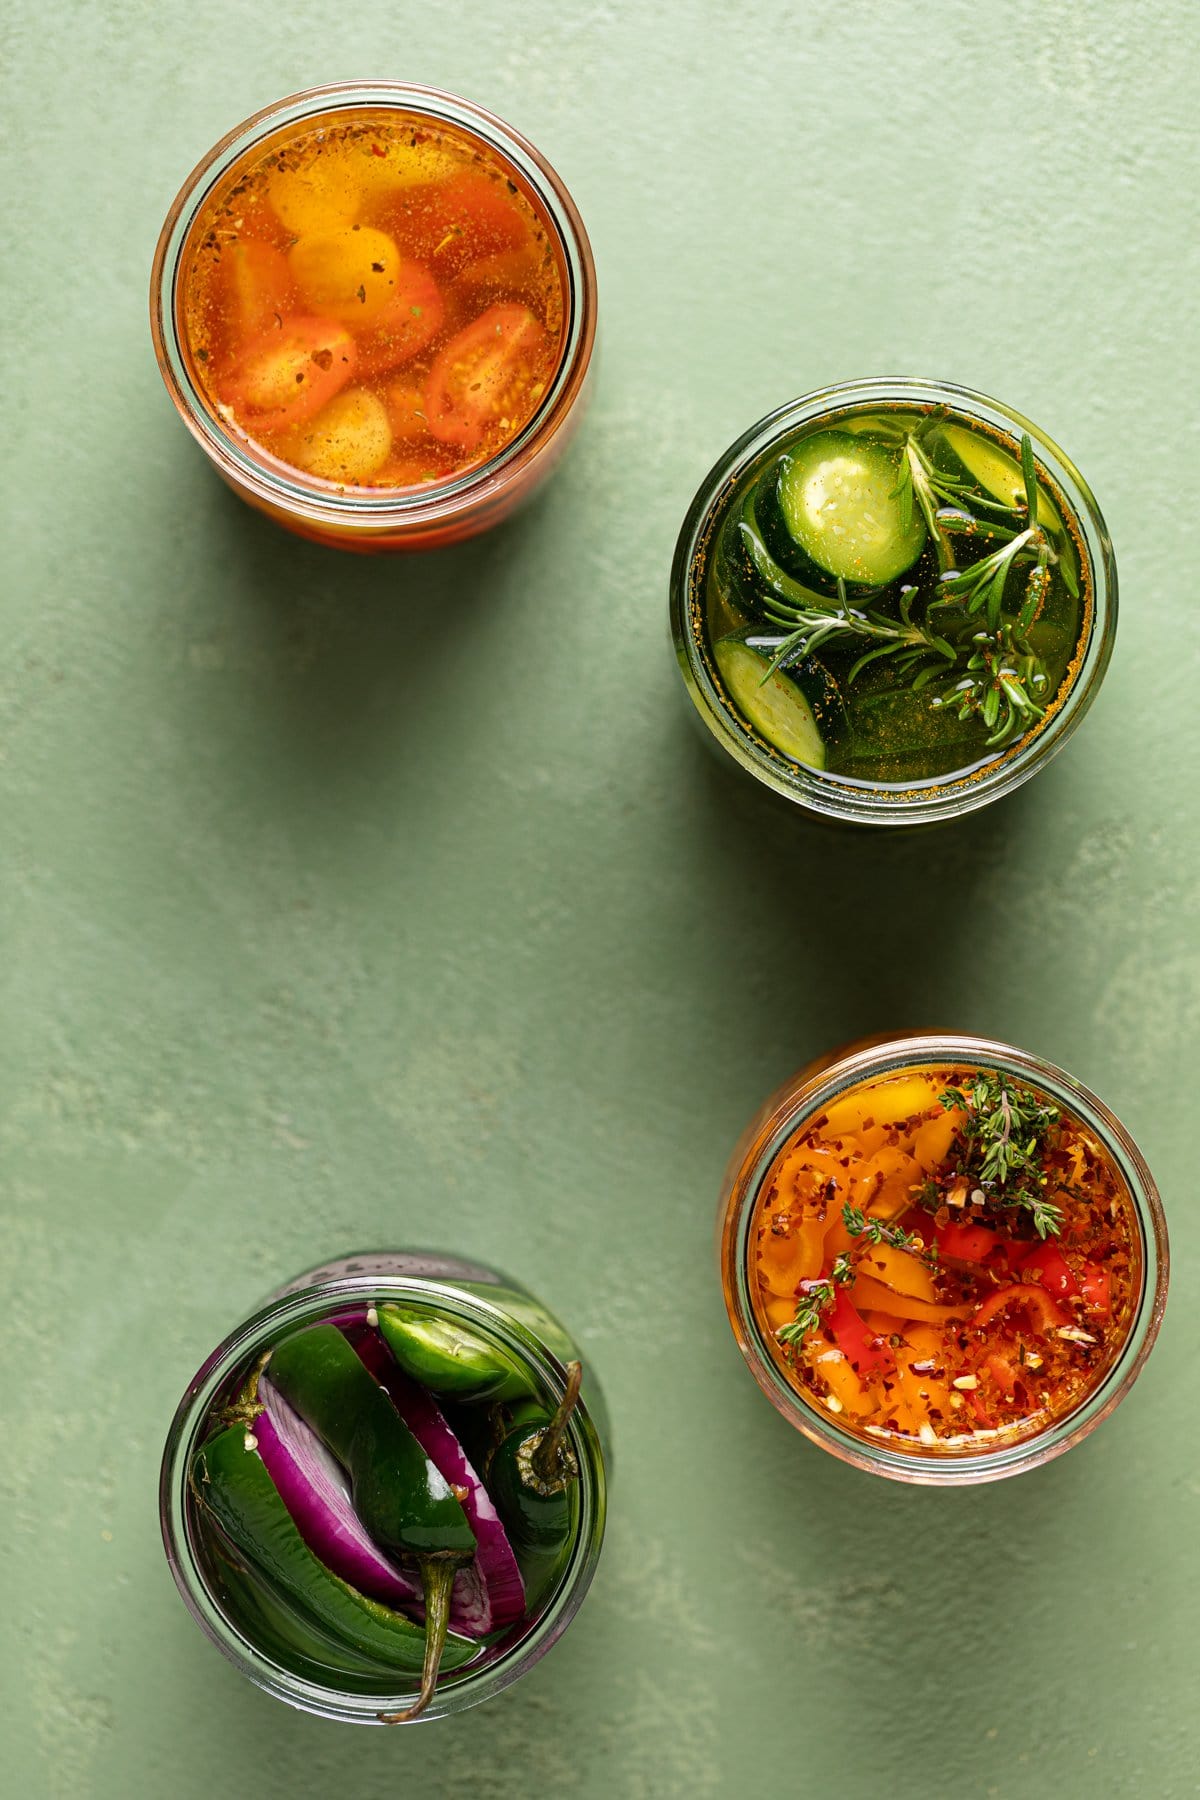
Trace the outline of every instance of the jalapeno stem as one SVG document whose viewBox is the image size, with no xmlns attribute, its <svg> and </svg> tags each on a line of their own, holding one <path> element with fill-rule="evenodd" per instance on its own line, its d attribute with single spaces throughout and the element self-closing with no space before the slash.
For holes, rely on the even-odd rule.
<svg viewBox="0 0 1200 1800">
<path fill-rule="evenodd" d="M 419 1694 L 414 1704 L 401 1712 L 378 1715 L 382 1723 L 391 1724 L 410 1721 L 418 1717 L 426 1708 L 434 1695 L 442 1654 L 448 1631 L 452 1587 L 462 1559 L 422 1559 L 419 1564 L 423 1587 L 425 1612 L 425 1650 Z"/>
<path fill-rule="evenodd" d="M 562 1441 L 579 1397 L 582 1379 L 582 1366 L 577 1360 L 567 1364 L 567 1380 L 563 1396 L 549 1424 L 539 1436 L 538 1441 L 530 1455 L 530 1468 L 539 1481 L 548 1487 L 565 1484 L 564 1479 L 573 1479 L 575 1474 L 574 1459 L 563 1454 Z"/>
</svg>

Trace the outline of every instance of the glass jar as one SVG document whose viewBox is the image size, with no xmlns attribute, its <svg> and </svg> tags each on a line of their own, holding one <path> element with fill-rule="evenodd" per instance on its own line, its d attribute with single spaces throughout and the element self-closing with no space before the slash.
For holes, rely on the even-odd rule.
<svg viewBox="0 0 1200 1800">
<path fill-rule="evenodd" d="M 581 416 L 596 324 L 596 274 L 586 230 L 561 179 L 535 148 L 511 127 L 476 105 L 433 89 L 383 81 L 333 84 L 301 92 L 262 110 L 233 129 L 203 158 L 181 188 L 166 218 L 155 250 L 150 289 L 151 330 L 160 371 L 181 417 L 221 477 L 244 499 L 295 533 L 333 546 L 361 551 L 424 550 L 476 535 L 506 517 L 537 488 L 554 467 Z M 564 339 L 557 371 L 530 420 L 491 459 L 415 490 L 337 488 L 278 462 L 226 427 L 194 377 L 183 324 L 181 285 L 199 215 L 212 191 L 238 161 L 289 139 L 301 128 L 346 122 L 363 113 L 396 111 L 453 127 L 478 143 L 489 159 L 507 167 L 541 213 L 559 264 L 564 292 Z"/>
<path fill-rule="evenodd" d="M 750 428 L 718 461 L 698 490 L 678 537 L 671 577 L 670 610 L 673 641 L 679 667 L 706 741 L 764 786 L 812 814 L 834 821 L 873 825 L 920 825 L 962 816 L 1017 788 L 1043 766 L 1075 730 L 1098 690 L 1111 654 L 1117 619 L 1116 566 L 1105 522 L 1082 476 L 1058 446 L 1024 416 L 983 395 L 946 383 L 905 379 L 869 379 L 834 385 L 787 403 Z M 705 647 L 705 587 L 709 552 L 734 491 L 748 486 L 799 429 L 821 422 L 834 429 L 849 416 L 891 403 L 932 410 L 942 405 L 1010 439 L 1028 431 L 1037 455 L 1072 517 L 1092 577 L 1079 648 L 1049 717 L 1011 746 L 970 769 L 925 780 L 890 783 L 837 775 L 805 766 L 770 750 L 728 703 L 715 678 Z"/>
<path fill-rule="evenodd" d="M 373 1680 L 290 1666 L 279 1646 L 255 1641 L 224 1602 L 212 1559 L 212 1541 L 189 1491 L 189 1469 L 212 1415 L 236 1395 L 256 1360 L 284 1335 L 310 1324 L 362 1316 L 366 1307 L 389 1302 L 431 1305 L 514 1356 L 553 1404 L 564 1395 L 567 1362 L 578 1358 L 577 1348 L 559 1321 L 518 1283 L 482 1265 L 438 1254 L 383 1252 L 345 1256 L 306 1272 L 275 1292 L 212 1352 L 189 1384 L 168 1433 L 160 1474 L 160 1520 L 168 1562 L 191 1614 L 218 1648 L 255 1684 L 301 1710 L 347 1722 L 382 1723 L 414 1702 L 417 1692 L 382 1688 Z M 594 1574 L 605 1529 L 608 1428 L 603 1402 L 590 1368 L 585 1368 L 583 1396 L 570 1415 L 569 1442 L 578 1464 L 578 1522 L 573 1543 L 555 1584 L 535 1608 L 465 1669 L 443 1672 L 423 1719 L 459 1712 L 498 1693 L 532 1668 L 573 1621 Z"/>
<path fill-rule="evenodd" d="M 1169 1261 L 1166 1224 L 1158 1190 L 1142 1156 L 1121 1123 L 1097 1097 L 1061 1069 L 1013 1046 L 981 1038 L 938 1033 L 877 1040 L 849 1047 L 805 1067 L 768 1100 L 741 1137 L 727 1170 L 718 1213 L 718 1260 L 728 1314 L 737 1343 L 760 1387 L 780 1413 L 809 1439 L 853 1466 L 900 1481 L 931 1486 L 970 1485 L 1018 1474 L 1053 1459 L 1080 1441 L 1117 1407 L 1139 1373 L 1156 1339 L 1166 1301 Z M 1139 1235 L 1140 1270 L 1127 1337 L 1109 1367 L 1076 1407 L 1025 1440 L 975 1453 L 912 1446 L 899 1450 L 844 1429 L 835 1417 L 805 1400 L 783 1373 L 753 1304 L 749 1270 L 751 1235 L 756 1199 L 778 1155 L 806 1119 L 815 1117 L 854 1084 L 931 1064 L 990 1068 L 1038 1088 L 1065 1107 L 1093 1133 L 1123 1179 L 1131 1198 Z"/>
</svg>

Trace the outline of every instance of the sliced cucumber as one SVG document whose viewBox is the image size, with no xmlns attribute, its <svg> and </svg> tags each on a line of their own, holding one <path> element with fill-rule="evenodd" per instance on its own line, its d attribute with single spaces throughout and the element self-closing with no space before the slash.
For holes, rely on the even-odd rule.
<svg viewBox="0 0 1200 1800">
<path fill-rule="evenodd" d="M 789 533 L 809 558 L 830 576 L 873 587 L 884 586 L 912 567 L 926 540 L 926 524 L 918 508 L 909 508 L 907 519 L 898 490 L 899 452 L 842 431 L 818 432 L 795 446 L 782 459 L 778 488 L 779 505 Z"/>
<path fill-rule="evenodd" d="M 790 676 L 778 671 L 768 675 L 772 651 L 755 647 L 740 636 L 722 638 L 714 647 L 715 661 L 733 704 L 758 735 L 790 759 L 821 771 L 826 765 L 826 746 L 812 702 Z"/>
<path fill-rule="evenodd" d="M 1024 487 L 1019 456 L 1010 454 L 990 438 L 953 423 L 945 423 L 940 428 L 939 434 L 965 470 L 989 496 L 1011 506 L 1024 506 Z M 1038 487 L 1038 523 L 1062 536 L 1064 532 L 1061 516 L 1040 481 Z"/>
</svg>

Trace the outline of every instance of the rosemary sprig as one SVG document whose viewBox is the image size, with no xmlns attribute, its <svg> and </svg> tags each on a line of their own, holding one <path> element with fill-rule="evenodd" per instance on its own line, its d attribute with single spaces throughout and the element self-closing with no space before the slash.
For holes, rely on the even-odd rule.
<svg viewBox="0 0 1200 1800">
<path fill-rule="evenodd" d="M 1017 648 L 1020 641 L 1011 626 L 1001 625 L 994 636 L 978 632 L 971 641 L 975 646 L 958 678 L 931 697 L 931 707 L 955 709 L 960 720 L 977 713 L 990 731 L 985 743 L 990 748 L 1003 743 L 1045 714 L 1045 706 L 1040 703 L 1049 686 L 1049 677 L 1041 661 L 1027 648 Z"/>
<path fill-rule="evenodd" d="M 899 501 L 904 529 L 911 523 L 914 498 L 923 515 L 944 577 L 954 570 L 955 556 L 949 534 L 1000 536 L 1010 530 L 996 521 L 981 520 L 977 513 L 1016 517 L 1017 509 L 982 493 L 972 484 L 937 469 L 925 449 L 924 434 L 935 421 L 931 420 L 905 435 L 902 445 L 897 484 L 893 491 Z"/>
<path fill-rule="evenodd" d="M 801 1284 L 801 1293 L 793 1320 L 778 1328 L 775 1335 L 778 1341 L 786 1345 L 798 1345 L 812 1331 L 818 1328 L 822 1313 L 832 1305 L 837 1287 L 849 1284 L 854 1278 L 854 1270 L 850 1257 L 842 1252 L 835 1258 L 829 1276 Z"/>
<path fill-rule="evenodd" d="M 763 682 L 829 647 L 863 645 L 846 678 L 851 683 L 871 663 L 886 657 L 899 678 L 907 678 L 914 695 L 929 688 L 931 708 L 953 710 L 961 720 L 976 714 L 987 728 L 986 747 L 999 748 L 1043 716 L 1050 697 L 1050 674 L 1026 639 L 1047 594 L 1058 556 L 1038 518 L 1038 491 L 1032 441 L 1023 433 L 1020 450 L 1024 499 L 1011 505 L 981 492 L 976 484 L 935 468 L 923 438 L 942 416 L 934 414 L 917 428 L 885 433 L 898 449 L 897 495 L 904 529 L 910 526 L 915 505 L 923 514 L 941 569 L 942 597 L 928 605 L 923 620 L 912 615 L 917 588 L 900 588 L 897 619 L 850 603 L 845 582 L 838 578 L 836 601 L 792 577 L 775 561 L 756 524 L 753 489 L 747 495 L 736 527 L 762 588 L 758 603 L 767 621 L 782 633 L 762 677 Z M 964 570 L 956 569 L 952 537 L 981 538 L 998 546 Z M 1022 606 L 1014 618 L 1005 615 L 1005 599 L 1012 574 L 1028 558 Z M 979 628 L 964 635 L 962 611 L 950 637 L 938 616 L 938 608 L 960 605 Z"/>
<path fill-rule="evenodd" d="M 1042 1163 L 1061 1114 L 1055 1105 L 1040 1101 L 1030 1090 L 1019 1088 L 997 1071 L 980 1071 L 968 1087 L 949 1087 L 939 1096 L 942 1107 L 965 1114 L 959 1129 L 959 1153 L 950 1169 L 918 1195 L 919 1203 L 933 1212 L 946 1202 L 948 1192 L 965 1187 L 971 1200 L 987 1209 L 1025 1211 L 1039 1236 L 1057 1235 L 1063 1223 L 1062 1208 L 1044 1197 L 1048 1179 Z"/>
<path fill-rule="evenodd" d="M 932 657 L 939 659 L 942 673 L 954 665 L 957 654 L 951 643 L 913 620 L 910 611 L 913 589 L 903 589 L 900 599 L 900 621 L 890 620 L 877 613 L 850 607 L 844 580 L 838 577 L 838 601 L 816 606 L 788 606 L 781 602 L 764 601 L 763 610 L 772 623 L 791 628 L 778 647 L 764 675 L 765 682 L 776 670 L 805 659 L 830 641 L 863 640 L 873 645 L 852 666 L 846 678 L 851 682 L 866 665 L 880 656 L 895 656 L 900 673 L 908 673 Z M 933 663 L 930 674 L 938 672 L 938 663 Z"/>
</svg>

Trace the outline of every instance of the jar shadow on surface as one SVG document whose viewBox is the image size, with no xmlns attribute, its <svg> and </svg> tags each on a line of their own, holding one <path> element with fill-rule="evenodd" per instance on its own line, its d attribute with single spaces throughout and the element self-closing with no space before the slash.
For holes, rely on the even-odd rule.
<svg viewBox="0 0 1200 1800">
<path fill-rule="evenodd" d="M 950 1016 L 964 1029 L 998 1030 L 998 1020 L 976 1009 L 979 996 L 970 971 L 980 952 L 980 913 L 989 919 L 1021 877 L 1026 845 L 1040 834 L 1040 822 L 1060 799 L 1054 770 L 1045 770 L 1044 792 L 1022 788 L 993 805 L 943 826 L 898 829 L 884 834 L 812 820 L 711 756 L 682 718 L 674 753 L 681 781 L 691 790 L 693 881 L 707 894 L 717 936 L 709 949 L 710 967 L 729 971 L 730 1032 L 744 1038 L 747 1018 L 768 1024 L 762 1047 L 771 1087 L 811 1059 L 867 1034 L 918 1029 Z M 994 989 L 994 975 L 983 991 L 985 1001 Z"/>
<path fill-rule="evenodd" d="M 212 574 L 197 593 L 185 629 L 213 643 L 213 664 L 241 693 L 242 756 L 263 755 L 279 776 L 279 752 L 293 756 L 304 782 L 335 785 L 341 777 L 394 767 L 398 758 L 416 757 L 428 763 L 445 752 L 445 743 L 423 741 L 454 706 L 455 679 L 468 667 L 483 668 L 513 623 L 515 590 L 525 592 L 555 498 L 538 493 L 514 516 L 480 537 L 399 558 L 349 556 L 285 532 L 200 471 L 205 480 L 203 512 L 205 553 Z M 184 702 L 193 714 L 188 730 L 204 736 L 206 696 L 194 683 Z"/>
<path fill-rule="evenodd" d="M 1093 1619 L 1097 1572 L 1136 1568 L 1153 1477 L 1122 1449 L 1120 1421 L 1111 1418 L 1092 1441 L 1015 1481 L 937 1492 L 878 1481 L 811 1450 L 747 1383 L 744 1414 L 717 1422 L 725 1445 L 725 1468 L 742 1472 L 726 1499 L 741 1528 L 732 1552 L 735 1578 L 766 1620 L 774 1620 L 781 1654 L 802 1635 L 807 1645 L 836 1644 L 836 1653 L 821 1658 L 823 1730 L 868 1734 L 880 1767 L 896 1749 L 897 1718 L 908 1741 L 942 1713 L 952 1689 L 973 1734 L 1006 1723 L 1005 1696 L 1041 1695 L 1051 1716 L 1064 1705 L 1087 1704 L 1069 1649 L 1080 1620 L 1057 1614 L 1046 1573 L 1053 1570 L 1055 1591 L 1086 1595 L 1084 1611 Z M 770 1555 L 765 1545 L 783 1541 L 795 1547 L 786 1562 Z"/>
</svg>

